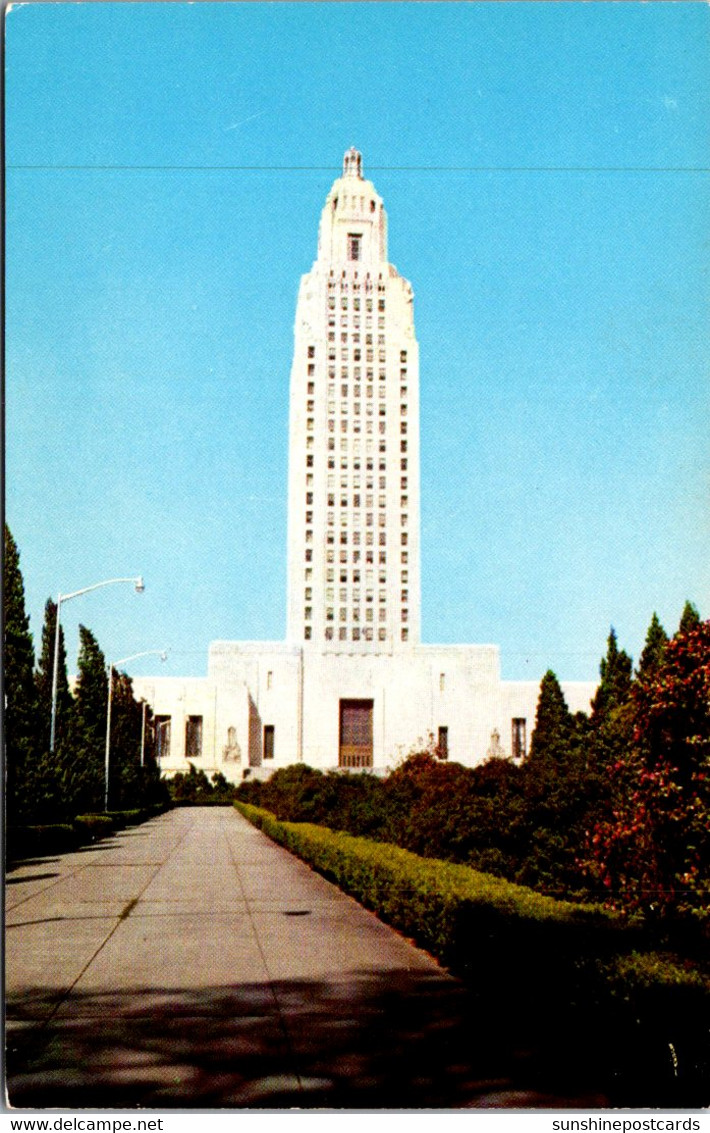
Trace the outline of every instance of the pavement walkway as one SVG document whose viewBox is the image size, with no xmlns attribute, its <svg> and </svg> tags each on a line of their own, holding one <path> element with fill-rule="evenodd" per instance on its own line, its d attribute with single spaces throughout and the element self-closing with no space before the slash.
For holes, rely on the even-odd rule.
<svg viewBox="0 0 710 1133">
<path fill-rule="evenodd" d="M 7 1075 L 10 1105 L 20 1108 L 218 1108 L 222 1107 L 439 1108 L 545 1104 L 545 1099 L 529 1097 L 519 1082 L 522 1052 L 501 1049 L 482 1028 L 469 993 L 425 954 L 249 824 L 231 808 L 178 808 L 81 851 L 23 862 L 8 875 L 6 890 Z"/>
</svg>

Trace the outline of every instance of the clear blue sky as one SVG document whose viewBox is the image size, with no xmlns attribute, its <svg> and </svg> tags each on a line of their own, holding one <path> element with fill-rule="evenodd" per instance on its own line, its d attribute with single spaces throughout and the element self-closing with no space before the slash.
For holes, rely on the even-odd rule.
<svg viewBox="0 0 710 1133">
<path fill-rule="evenodd" d="M 293 320 L 299 277 L 314 261 L 319 211 L 347 146 L 357 146 L 389 212 L 391 259 L 413 284 L 421 355 L 423 640 L 500 643 L 504 677 L 536 679 L 550 666 L 564 679 L 594 679 L 610 625 L 637 659 L 653 610 L 674 631 L 686 597 L 710 614 L 709 212 L 710 8 L 704 3 L 244 3 L 19 4 L 7 16 L 7 518 L 19 545 L 33 630 L 39 640 L 45 598 L 115 575 L 144 573 L 146 594 L 119 587 L 77 600 L 64 608 L 70 666 L 75 663 L 78 621 L 91 626 L 109 658 L 169 645 L 169 663 L 136 662 L 134 673 L 203 674 L 212 638 L 279 640 L 285 635 L 287 418 Z"/>
</svg>

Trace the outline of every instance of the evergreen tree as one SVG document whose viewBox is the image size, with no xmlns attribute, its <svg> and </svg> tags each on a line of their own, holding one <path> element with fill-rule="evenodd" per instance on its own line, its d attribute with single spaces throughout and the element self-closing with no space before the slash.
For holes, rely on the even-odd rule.
<svg viewBox="0 0 710 1133">
<path fill-rule="evenodd" d="M 111 727 L 109 794 L 109 809 L 130 809 L 141 804 L 143 792 L 142 775 L 140 765 L 140 752 L 142 717 L 142 707 L 134 698 L 131 678 L 122 672 L 113 672 Z"/>
<path fill-rule="evenodd" d="M 4 627 L 4 660 L 6 787 L 7 811 L 9 822 L 14 823 L 26 817 L 29 801 L 26 796 L 27 778 L 37 753 L 37 706 L 34 682 L 34 651 L 25 604 L 24 584 L 20 567 L 19 551 L 9 528 L 4 526 L 4 580 L 3 603 Z"/>
<path fill-rule="evenodd" d="M 625 651 L 619 650 L 615 631 L 612 626 L 607 643 L 607 654 L 600 662 L 600 682 L 592 704 L 592 724 L 599 726 L 616 709 L 620 708 L 628 699 L 631 686 L 632 660 Z"/>
<path fill-rule="evenodd" d="M 523 763 L 524 783 L 524 813 L 521 823 L 525 830 L 525 847 L 515 880 L 536 886 L 555 895 L 564 896 L 580 891 L 585 884 L 577 864 L 585 839 L 589 804 L 586 759 L 586 740 L 589 724 L 587 716 L 572 717 L 555 674 L 549 670 L 542 679 L 529 758 Z"/>
<path fill-rule="evenodd" d="M 108 685 L 105 658 L 93 634 L 84 625 L 79 626 L 80 643 L 75 708 L 71 742 L 71 763 L 64 767 L 64 784 L 66 796 L 72 808 L 90 811 L 103 809 L 105 740 Z"/>
<path fill-rule="evenodd" d="M 49 751 L 51 723 L 51 708 L 57 605 L 50 597 L 46 603 L 40 655 L 35 676 L 39 715 L 39 731 L 42 748 Z M 71 719 L 74 702 L 70 691 L 67 673 L 67 660 L 63 628 L 60 623 L 59 632 L 58 673 L 56 701 L 55 748 L 58 749 L 69 735 Z"/>
<path fill-rule="evenodd" d="M 682 614 L 678 630 L 679 634 L 683 634 L 697 627 L 700 623 L 700 615 L 695 605 L 691 601 L 686 601 Z"/>
<path fill-rule="evenodd" d="M 555 761 L 567 752 L 574 727 L 573 721 L 557 678 L 553 671 L 548 670 L 542 679 L 536 713 L 535 727 L 532 734 L 528 761 L 533 763 L 545 760 Z"/>
<path fill-rule="evenodd" d="M 655 612 L 654 612 L 647 633 L 636 676 L 645 677 L 658 670 L 663 660 L 666 646 L 668 642 L 668 637 Z"/>
</svg>

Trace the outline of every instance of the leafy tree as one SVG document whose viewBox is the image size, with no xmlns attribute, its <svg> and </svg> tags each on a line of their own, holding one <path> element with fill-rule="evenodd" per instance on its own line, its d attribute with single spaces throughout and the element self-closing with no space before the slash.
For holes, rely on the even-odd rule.
<svg viewBox="0 0 710 1133">
<path fill-rule="evenodd" d="M 679 633 L 683 634 L 696 627 L 700 624 L 700 615 L 695 605 L 691 601 L 686 601 L 681 617 L 679 628 Z"/>
<path fill-rule="evenodd" d="M 610 816 L 598 825 L 593 838 L 594 863 L 610 894 L 610 899 L 624 908 L 662 917 L 690 915 L 707 919 L 709 914 L 710 872 L 710 621 L 692 625 L 667 644 L 661 667 L 637 679 L 633 692 L 634 731 L 632 747 L 613 766 L 614 796 Z"/>
<path fill-rule="evenodd" d="M 645 678 L 658 669 L 662 663 L 666 646 L 668 642 L 668 637 L 655 612 L 654 611 L 647 633 L 637 672 L 637 677 Z"/>
<path fill-rule="evenodd" d="M 34 682 L 34 648 L 25 607 L 24 583 L 20 567 L 19 551 L 9 528 L 4 526 L 4 590 L 3 594 L 4 646 L 5 737 L 7 810 L 10 821 L 14 822 L 26 812 L 29 801 L 26 796 L 27 778 L 37 754 L 37 706 Z"/>
</svg>

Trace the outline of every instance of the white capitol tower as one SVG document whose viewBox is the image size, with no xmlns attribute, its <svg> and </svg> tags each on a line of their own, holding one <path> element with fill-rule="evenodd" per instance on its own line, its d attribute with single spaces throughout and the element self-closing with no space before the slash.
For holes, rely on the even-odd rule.
<svg viewBox="0 0 710 1133">
<path fill-rule="evenodd" d="M 363 175 L 361 155 L 353 148 L 345 153 L 342 175 L 332 185 L 321 214 L 316 261 L 301 281 L 297 304 L 290 392 L 287 641 L 216 641 L 210 645 L 207 678 L 136 678 L 133 689 L 154 708 L 160 765 L 167 774 L 186 769 L 189 763 L 236 781 L 300 761 L 317 768 L 386 770 L 412 750 L 434 741 L 440 755 L 471 766 L 491 755 L 520 759 L 525 755 L 534 722 L 539 682 L 503 682 L 496 645 L 427 645 L 420 642 L 419 364 L 411 286 L 387 260 L 387 220 L 380 195 Z M 562 684 L 571 711 L 588 710 L 595 686 L 587 681 Z"/>
<path fill-rule="evenodd" d="M 411 286 L 387 260 L 387 220 L 382 201 L 371 182 L 363 179 L 361 155 L 353 148 L 345 154 L 342 176 L 333 183 L 321 215 L 316 262 L 301 282 L 295 321 L 295 342 L 290 394 L 288 580 L 288 640 L 330 652 L 381 653 L 409 647 L 420 640 L 419 454 L 418 348 L 414 333 Z"/>
</svg>

